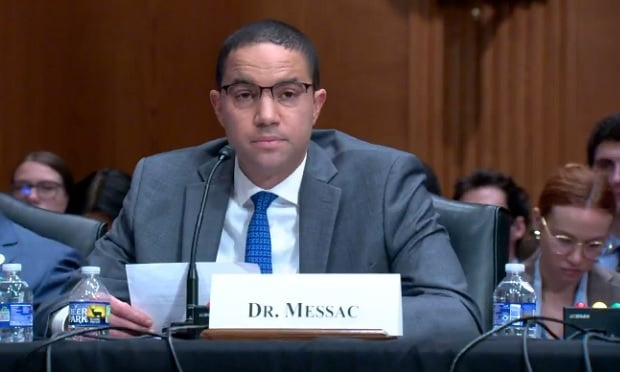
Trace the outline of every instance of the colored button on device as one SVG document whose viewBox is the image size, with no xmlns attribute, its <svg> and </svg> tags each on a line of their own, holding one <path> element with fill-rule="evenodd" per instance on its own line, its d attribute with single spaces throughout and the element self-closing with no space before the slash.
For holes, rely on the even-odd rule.
<svg viewBox="0 0 620 372">
<path fill-rule="evenodd" d="M 575 305 L 576 308 L 586 308 L 587 306 L 587 304 L 583 302 L 577 302 Z"/>
<path fill-rule="evenodd" d="M 612 304 L 611 307 L 612 308 L 620 308 L 620 303 L 616 302 Z"/>
<path fill-rule="evenodd" d="M 603 302 L 598 301 L 596 302 L 592 305 L 592 308 L 607 308 L 607 305 Z"/>
</svg>

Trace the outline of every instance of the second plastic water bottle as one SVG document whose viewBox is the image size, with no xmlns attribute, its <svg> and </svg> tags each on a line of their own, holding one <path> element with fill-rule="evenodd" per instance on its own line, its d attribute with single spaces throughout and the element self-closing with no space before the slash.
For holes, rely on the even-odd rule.
<svg viewBox="0 0 620 372">
<path fill-rule="evenodd" d="M 19 277 L 22 265 L 18 263 L 2 264 L 2 270 L 4 274 L 4 278 L 0 283 L 0 342 L 7 343 L 32 342 L 33 338 L 33 297 L 32 292 L 27 283 Z"/>
<path fill-rule="evenodd" d="M 84 266 L 81 270 L 83 278 L 72 290 L 70 294 L 69 307 L 69 318 L 68 320 L 69 330 L 82 329 L 95 329 L 109 325 L 110 313 L 110 295 L 106 288 L 99 279 L 100 268 L 95 266 Z M 89 333 L 89 335 L 108 335 L 107 329 Z M 72 339 L 80 341 L 91 339 L 87 337 L 77 336 Z"/>
<path fill-rule="evenodd" d="M 493 298 L 494 314 L 494 328 L 499 327 L 511 321 L 527 316 L 533 316 L 536 312 L 536 295 L 534 290 L 530 284 L 523 279 L 522 275 L 525 269 L 523 264 L 513 263 L 509 263 L 505 265 L 505 269 L 507 276 L 499 283 L 494 292 Z M 533 322 L 526 328 L 525 322 L 516 322 L 503 330 L 500 334 L 505 335 L 522 335 L 524 331 L 527 331 L 529 337 L 536 337 L 537 327 Z"/>
</svg>

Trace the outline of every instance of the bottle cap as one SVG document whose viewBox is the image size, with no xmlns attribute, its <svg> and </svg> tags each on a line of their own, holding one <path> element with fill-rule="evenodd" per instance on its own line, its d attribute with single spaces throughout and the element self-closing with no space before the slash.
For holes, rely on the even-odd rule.
<svg viewBox="0 0 620 372">
<path fill-rule="evenodd" d="M 521 273 L 525 271 L 525 268 L 524 264 L 518 263 L 508 263 L 506 264 L 505 265 L 505 271 L 508 273 Z"/>
<path fill-rule="evenodd" d="M 22 267 L 23 266 L 19 263 L 8 263 L 2 265 L 2 271 L 7 272 L 17 272 L 21 271 Z"/>
<path fill-rule="evenodd" d="M 96 266 L 83 266 L 81 269 L 82 274 L 91 275 L 96 275 L 100 274 L 100 267 Z"/>
</svg>

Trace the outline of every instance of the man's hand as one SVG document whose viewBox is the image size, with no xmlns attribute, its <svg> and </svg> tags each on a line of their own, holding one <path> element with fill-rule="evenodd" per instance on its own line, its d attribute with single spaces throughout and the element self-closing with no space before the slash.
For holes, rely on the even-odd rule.
<svg viewBox="0 0 620 372">
<path fill-rule="evenodd" d="M 110 325 L 130 328 L 140 332 L 140 331 L 147 332 L 153 332 L 152 325 L 153 327 L 153 322 L 150 316 L 122 301 L 110 295 L 111 314 Z M 110 334 L 114 336 L 123 337 L 127 337 L 128 333 L 116 330 L 111 330 Z"/>
</svg>

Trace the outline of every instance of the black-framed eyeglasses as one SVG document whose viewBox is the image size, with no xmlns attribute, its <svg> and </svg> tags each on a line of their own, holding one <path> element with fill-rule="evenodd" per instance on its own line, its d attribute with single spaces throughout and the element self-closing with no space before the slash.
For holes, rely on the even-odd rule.
<svg viewBox="0 0 620 372">
<path fill-rule="evenodd" d="M 307 92 L 309 88 L 313 87 L 313 84 L 300 82 L 281 82 L 271 86 L 260 86 L 252 83 L 240 82 L 222 86 L 220 89 L 224 92 L 231 98 L 236 108 L 244 109 L 254 107 L 260 99 L 264 90 L 269 90 L 273 99 L 279 104 L 285 107 L 295 107 L 300 101 L 300 97 Z"/>
<path fill-rule="evenodd" d="M 12 184 L 13 195 L 18 198 L 25 198 L 31 195 L 34 189 L 36 190 L 37 196 L 43 199 L 50 199 L 54 197 L 57 193 L 63 186 L 62 184 L 54 181 L 41 181 L 36 183 L 22 182 L 16 182 Z"/>
<path fill-rule="evenodd" d="M 565 234 L 556 234 L 552 233 L 544 217 L 542 217 L 541 220 L 543 227 L 548 234 L 554 241 L 552 250 L 557 254 L 562 255 L 567 255 L 571 253 L 579 246 L 583 246 L 583 254 L 585 258 L 592 260 L 597 260 L 602 253 L 607 247 L 606 242 L 601 240 L 579 241 Z"/>
</svg>

